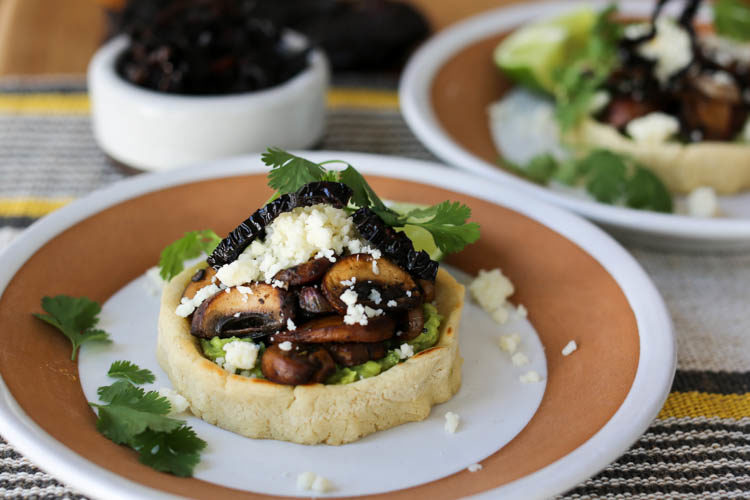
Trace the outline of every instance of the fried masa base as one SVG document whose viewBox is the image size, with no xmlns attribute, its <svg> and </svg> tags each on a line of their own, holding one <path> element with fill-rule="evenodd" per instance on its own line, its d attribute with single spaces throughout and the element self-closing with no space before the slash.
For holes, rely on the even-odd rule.
<svg viewBox="0 0 750 500">
<path fill-rule="evenodd" d="M 587 119 L 566 137 L 575 145 L 590 148 L 601 148 L 629 155 L 651 169 L 667 186 L 669 190 L 678 193 L 687 193 L 701 186 L 713 187 L 719 194 L 732 194 L 745 189 L 750 189 L 750 145 L 732 142 L 709 141 L 689 144 L 670 142 L 659 144 L 648 144 L 636 143 L 611 126 Z"/>
<path fill-rule="evenodd" d="M 337 445 L 351 442 L 377 431 L 390 428 L 407 422 L 423 420 L 428 416 L 433 405 L 449 400 L 460 388 L 462 359 L 459 353 L 458 329 L 465 290 L 449 273 L 440 268 L 436 280 L 435 302 L 439 312 L 444 318 L 440 326 L 440 337 L 436 345 L 376 376 L 345 385 L 312 384 L 297 386 L 280 385 L 269 381 L 230 374 L 203 356 L 198 339 L 190 334 L 188 321 L 174 313 L 186 285 L 199 266 L 194 266 L 175 277 L 163 290 L 158 327 L 157 357 L 176 390 L 187 399 L 194 414 L 207 422 L 248 437 L 274 439 L 306 444 L 324 444 Z"/>
</svg>

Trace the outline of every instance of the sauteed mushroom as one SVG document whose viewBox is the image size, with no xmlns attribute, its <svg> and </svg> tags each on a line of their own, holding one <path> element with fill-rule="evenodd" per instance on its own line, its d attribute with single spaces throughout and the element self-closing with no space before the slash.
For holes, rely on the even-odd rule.
<svg viewBox="0 0 750 500">
<path fill-rule="evenodd" d="M 423 332 L 425 322 L 423 308 L 421 307 L 416 307 L 410 310 L 406 313 L 405 324 L 405 329 L 399 337 L 400 340 L 408 341 L 413 339 Z"/>
<path fill-rule="evenodd" d="M 299 307 L 304 311 L 311 314 L 320 314 L 333 312 L 333 309 L 328 301 L 325 297 L 320 289 L 312 286 L 307 286 L 301 288 L 298 294 L 298 299 Z"/>
<path fill-rule="evenodd" d="M 212 267 L 198 269 L 184 290 L 182 297 L 192 299 L 199 290 L 211 284 L 216 272 Z"/>
<path fill-rule="evenodd" d="M 375 360 L 383 358 L 387 351 L 384 342 L 376 342 L 374 343 L 337 343 L 325 344 L 325 348 L 337 363 L 347 367 L 362 364 L 370 360 Z"/>
<path fill-rule="evenodd" d="M 285 290 L 263 283 L 253 283 L 246 286 L 252 293 L 242 293 L 242 288 L 235 287 L 219 292 L 203 302 L 194 314 L 191 325 L 191 333 L 196 337 L 210 338 L 215 336 L 226 337 L 248 335 L 255 339 L 264 336 L 271 332 L 285 328 L 287 320 L 294 318 L 294 296 Z"/>
<path fill-rule="evenodd" d="M 731 140 L 736 136 L 744 123 L 748 113 L 743 104 L 740 88 L 729 73 L 719 72 L 710 74 L 704 73 L 686 78 L 686 88 L 681 97 L 682 118 L 687 130 L 699 130 L 702 134 L 701 139 L 710 140 Z"/>
<path fill-rule="evenodd" d="M 333 263 L 326 258 L 318 258 L 278 272 L 273 278 L 286 283 L 290 286 L 296 286 L 303 285 L 320 280 Z"/>
<path fill-rule="evenodd" d="M 358 296 L 358 303 L 377 309 L 390 310 L 405 310 L 422 303 L 422 291 L 411 276 L 388 259 L 380 258 L 373 266 L 373 257 L 368 254 L 355 254 L 342 258 L 328 270 L 322 281 L 321 288 L 323 293 L 333 308 L 341 314 L 346 314 L 347 306 L 340 298 L 345 291 L 352 287 Z M 372 300 L 371 294 L 374 289 L 381 300 Z"/>
<path fill-rule="evenodd" d="M 269 380 L 278 384 L 291 385 L 297 385 L 315 382 L 322 383 L 335 371 L 335 364 L 329 353 L 324 349 L 314 346 L 307 346 L 303 349 L 294 349 L 287 351 L 282 350 L 278 345 L 273 345 L 265 350 L 261 362 L 261 369 L 264 376 Z"/>
<path fill-rule="evenodd" d="M 312 320 L 300 326 L 296 330 L 279 332 L 273 336 L 274 342 L 290 341 L 297 343 L 356 342 L 379 342 L 392 337 L 395 331 L 395 321 L 389 317 L 383 316 L 369 318 L 367 325 L 356 324 L 347 326 L 342 316 L 333 315 Z"/>
</svg>

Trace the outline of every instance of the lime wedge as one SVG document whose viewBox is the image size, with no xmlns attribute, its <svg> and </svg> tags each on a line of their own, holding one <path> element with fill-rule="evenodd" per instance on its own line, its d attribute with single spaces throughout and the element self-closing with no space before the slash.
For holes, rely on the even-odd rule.
<svg viewBox="0 0 750 500">
<path fill-rule="evenodd" d="M 410 239 L 416 250 L 423 250 L 427 252 L 432 260 L 440 260 L 443 256 L 442 252 L 436 245 L 430 232 L 421 227 L 408 224 L 403 227 L 393 228 L 399 231 L 404 232 Z M 407 213 L 411 210 L 425 208 L 429 205 L 402 202 L 388 202 L 387 205 L 393 210 L 402 215 Z"/>
<path fill-rule="evenodd" d="M 561 67 L 584 44 L 594 25 L 597 14 L 593 9 L 585 8 L 553 19 L 528 24 L 516 30 L 496 47 L 493 54 L 494 63 L 510 77 L 522 85 L 541 91 L 552 92 L 554 85 L 554 69 Z"/>
</svg>

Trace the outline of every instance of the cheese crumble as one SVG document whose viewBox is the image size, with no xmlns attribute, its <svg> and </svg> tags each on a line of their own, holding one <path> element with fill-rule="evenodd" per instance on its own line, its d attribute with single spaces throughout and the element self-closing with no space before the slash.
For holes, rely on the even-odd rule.
<svg viewBox="0 0 750 500">
<path fill-rule="evenodd" d="M 221 267 L 216 273 L 220 281 L 229 286 L 233 286 L 253 281 L 264 281 L 270 283 L 279 271 L 308 261 L 312 258 L 324 256 L 332 260 L 334 254 L 342 254 L 346 248 L 352 253 L 366 246 L 360 239 L 351 219 L 344 210 L 324 204 L 319 204 L 308 207 L 298 207 L 291 211 L 280 215 L 266 227 L 266 235 L 263 241 L 254 240 L 235 261 Z"/>
<path fill-rule="evenodd" d="M 527 355 L 521 352 L 516 352 L 516 353 L 512 355 L 511 360 L 513 365 L 516 366 L 523 366 L 529 363 L 529 359 Z"/>
<path fill-rule="evenodd" d="M 187 409 L 189 405 L 187 400 L 180 394 L 176 391 L 170 388 L 163 387 L 158 390 L 159 395 L 163 397 L 169 401 L 170 406 L 170 410 L 169 415 L 173 415 L 178 414 L 183 412 Z"/>
<path fill-rule="evenodd" d="M 289 341 L 286 341 L 279 343 L 278 346 L 282 351 L 290 351 L 292 348 L 292 343 Z"/>
<path fill-rule="evenodd" d="M 480 270 L 478 276 L 469 285 L 469 289 L 474 300 L 486 311 L 487 311 L 496 322 L 502 324 L 506 322 L 509 316 L 507 302 L 507 298 L 514 293 L 514 289 L 513 285 L 509 279 L 503 275 L 500 269 L 495 269 L 488 271 Z"/>
<path fill-rule="evenodd" d="M 537 383 L 541 381 L 540 375 L 535 370 L 531 370 L 518 377 L 521 382 L 526 384 L 531 383 Z"/>
<path fill-rule="evenodd" d="M 332 485 L 328 479 L 311 472 L 303 472 L 297 476 L 297 488 L 301 490 L 312 490 L 319 493 L 325 493 L 333 490 Z"/>
<path fill-rule="evenodd" d="M 690 37 L 686 30 L 670 19 L 661 17 L 655 22 L 656 36 L 640 45 L 637 50 L 641 56 L 656 63 L 654 73 L 662 86 L 666 85 L 670 77 L 689 65 L 693 57 L 693 52 Z"/>
<path fill-rule="evenodd" d="M 686 201 L 687 211 L 688 215 L 695 217 L 709 218 L 717 214 L 718 210 L 718 199 L 714 188 L 702 186 L 695 189 L 687 196 Z"/>
<path fill-rule="evenodd" d="M 563 356 L 567 356 L 574 352 L 577 348 L 578 347 L 575 341 L 576 340 L 570 340 L 561 351 Z"/>
<path fill-rule="evenodd" d="M 460 415 L 450 411 L 445 414 L 445 419 L 444 428 L 446 432 L 453 434 L 456 432 L 460 422 Z"/>
<path fill-rule="evenodd" d="M 500 349 L 507 353 L 511 354 L 515 353 L 521 341 L 521 336 L 517 333 L 511 333 L 513 334 L 503 335 L 499 338 L 499 345 Z"/>
<path fill-rule="evenodd" d="M 467 468 L 469 472 L 476 472 L 483 469 L 483 466 L 480 464 L 476 463 L 468 466 Z"/>
<path fill-rule="evenodd" d="M 237 341 L 230 342 L 222 347 L 226 354 L 224 358 L 224 369 L 233 374 L 237 369 L 242 370 L 249 370 L 255 367 L 259 349 L 257 345 L 253 343 L 236 340 Z"/>
<path fill-rule="evenodd" d="M 646 144 L 660 144 L 665 142 L 677 133 L 680 127 L 679 121 L 674 117 L 665 113 L 659 112 L 652 112 L 640 117 L 634 119 L 627 123 L 626 127 L 626 131 L 631 138 L 637 143 Z"/>
</svg>

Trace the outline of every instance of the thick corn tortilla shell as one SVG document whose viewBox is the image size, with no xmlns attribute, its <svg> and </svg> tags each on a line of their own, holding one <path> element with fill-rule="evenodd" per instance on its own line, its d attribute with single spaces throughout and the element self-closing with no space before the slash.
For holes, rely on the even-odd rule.
<svg viewBox="0 0 750 500">
<path fill-rule="evenodd" d="M 677 193 L 687 193 L 701 186 L 713 187 L 719 194 L 732 194 L 745 189 L 750 189 L 750 145 L 738 143 L 711 141 L 688 144 L 673 143 L 651 144 L 636 143 L 611 126 L 587 119 L 566 137 L 574 146 L 588 149 L 593 148 L 601 148 L 629 155 L 651 169 L 666 185 L 670 191 Z"/>
<path fill-rule="evenodd" d="M 199 266 L 194 266 L 175 277 L 163 290 L 158 327 L 157 357 L 176 390 L 188 400 L 192 412 L 207 422 L 248 437 L 275 439 L 304 444 L 322 443 L 336 445 L 352 442 L 376 431 L 390 428 L 403 423 L 426 419 L 433 405 L 449 400 L 460 388 L 462 359 L 459 353 L 458 330 L 465 289 L 441 268 L 436 279 L 436 306 L 443 319 L 437 344 L 377 376 L 346 385 L 321 385 L 287 386 L 228 373 L 202 355 L 198 339 L 190 334 L 188 321 L 174 313 L 186 285 Z"/>
</svg>

